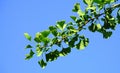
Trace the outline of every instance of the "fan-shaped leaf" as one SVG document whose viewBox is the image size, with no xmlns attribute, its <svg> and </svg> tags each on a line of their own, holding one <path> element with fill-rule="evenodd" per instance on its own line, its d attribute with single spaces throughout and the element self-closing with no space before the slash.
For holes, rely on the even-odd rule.
<svg viewBox="0 0 120 73">
<path fill-rule="evenodd" d="M 24 33 L 25 38 L 29 40 L 30 41 L 31 41 L 31 37 L 28 33 Z"/>
</svg>

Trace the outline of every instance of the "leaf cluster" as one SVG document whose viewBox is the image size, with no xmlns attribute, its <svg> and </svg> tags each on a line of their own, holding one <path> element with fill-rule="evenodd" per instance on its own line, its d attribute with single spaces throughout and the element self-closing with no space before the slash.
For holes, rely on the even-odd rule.
<svg viewBox="0 0 120 73">
<path fill-rule="evenodd" d="M 88 46 L 89 42 L 89 38 L 86 38 L 84 33 L 84 35 L 82 34 L 81 36 L 80 32 L 84 30 L 89 30 L 89 31 L 94 33 L 97 32 L 103 35 L 103 38 L 108 39 L 112 34 L 113 30 L 115 30 L 116 25 L 119 24 L 120 24 L 120 4 L 114 4 L 115 0 L 105 0 L 102 2 L 103 0 L 83 0 L 83 1 L 86 5 L 86 6 L 85 10 L 82 10 L 80 6 L 80 3 L 76 3 L 73 8 L 72 11 L 77 13 L 79 15 L 77 16 L 70 16 L 70 17 L 72 20 L 72 22 L 65 23 L 67 22 L 65 20 L 57 21 L 55 25 L 56 26 L 49 26 L 49 28 L 48 29 L 41 32 L 37 32 L 34 38 L 32 40 L 32 38 L 28 33 L 24 33 L 25 36 L 27 40 L 36 42 L 36 43 L 35 47 L 29 44 L 24 48 L 28 49 L 29 47 L 30 51 L 29 54 L 27 54 L 25 59 L 28 60 L 32 58 L 35 53 L 38 57 L 42 57 L 41 58 L 38 62 L 39 65 L 43 68 L 45 68 L 46 67 L 48 62 L 51 62 L 58 59 L 60 57 L 66 56 L 67 55 L 71 52 L 72 48 L 75 48 L 79 50 L 83 50 L 84 48 Z M 113 16 L 114 9 L 115 10 L 117 10 L 116 15 Z M 35 52 L 34 50 L 33 52 L 33 48 L 36 48 Z M 56 50 L 54 46 L 58 47 L 56 48 Z M 62 49 L 59 49 L 60 48 Z"/>
</svg>

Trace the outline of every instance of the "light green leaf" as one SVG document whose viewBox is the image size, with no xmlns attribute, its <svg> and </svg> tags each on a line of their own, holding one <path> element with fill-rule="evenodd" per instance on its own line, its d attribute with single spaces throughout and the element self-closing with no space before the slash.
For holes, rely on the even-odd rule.
<svg viewBox="0 0 120 73">
<path fill-rule="evenodd" d="M 42 48 L 38 47 L 36 49 L 37 56 L 41 56 L 43 52 Z"/>
<path fill-rule="evenodd" d="M 31 37 L 28 33 L 24 33 L 25 38 L 29 40 L 30 41 L 31 41 Z"/>
<path fill-rule="evenodd" d="M 86 38 L 82 37 L 84 38 L 80 37 L 81 39 L 77 45 L 76 43 L 76 48 L 80 50 L 84 50 L 84 48 L 88 46 L 89 42 L 89 40 L 90 39 Z"/>
<path fill-rule="evenodd" d="M 102 28 L 100 24 L 97 24 L 96 26 L 98 31 L 99 30 Z"/>
<path fill-rule="evenodd" d="M 79 11 L 77 12 L 79 16 L 84 16 L 85 14 L 86 13 L 81 10 L 77 10 Z"/>
<path fill-rule="evenodd" d="M 79 49 L 82 50 L 85 48 L 84 41 L 82 40 L 81 39 Z"/>
<path fill-rule="evenodd" d="M 87 10 L 91 10 L 95 11 L 96 9 L 96 7 L 94 6 L 90 7 L 92 6 L 88 6 L 87 9 Z"/>
</svg>

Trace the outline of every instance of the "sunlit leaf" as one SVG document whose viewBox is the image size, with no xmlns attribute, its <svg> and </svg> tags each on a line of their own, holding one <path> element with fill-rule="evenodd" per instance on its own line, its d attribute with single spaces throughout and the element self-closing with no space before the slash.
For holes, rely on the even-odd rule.
<svg viewBox="0 0 120 73">
<path fill-rule="evenodd" d="M 63 31 L 66 26 L 64 19 L 63 21 L 58 21 L 56 26 L 61 30 Z"/>
<path fill-rule="evenodd" d="M 25 38 L 29 40 L 30 41 L 31 41 L 31 37 L 28 33 L 24 33 Z"/>
<path fill-rule="evenodd" d="M 79 16 L 84 16 L 85 14 L 86 13 L 81 10 L 77 10 L 79 11 L 77 12 Z"/>
<path fill-rule="evenodd" d="M 43 52 L 42 48 L 38 47 L 36 49 L 37 56 L 41 56 Z"/>
<path fill-rule="evenodd" d="M 97 30 L 100 30 L 102 28 L 100 24 L 97 24 L 96 26 Z"/>
</svg>

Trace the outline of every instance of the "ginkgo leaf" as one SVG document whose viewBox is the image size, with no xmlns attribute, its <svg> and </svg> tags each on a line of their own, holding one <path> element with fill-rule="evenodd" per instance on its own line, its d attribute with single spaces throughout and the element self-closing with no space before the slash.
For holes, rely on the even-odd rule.
<svg viewBox="0 0 120 73">
<path fill-rule="evenodd" d="M 50 33 L 50 31 L 48 30 L 44 30 L 46 31 L 41 32 L 41 35 L 45 37 L 47 37 Z"/>
<path fill-rule="evenodd" d="M 93 0 L 83 0 L 84 3 L 90 6 L 91 6 L 91 5 L 93 2 Z"/>
<path fill-rule="evenodd" d="M 47 64 L 43 59 L 39 61 L 38 62 L 38 63 L 41 67 L 43 70 L 46 66 Z"/>
<path fill-rule="evenodd" d="M 30 41 L 31 41 L 31 37 L 28 33 L 24 33 L 25 38 L 29 40 Z"/>
<path fill-rule="evenodd" d="M 99 30 L 102 28 L 100 24 L 97 24 L 96 26 L 98 31 Z"/>
<path fill-rule="evenodd" d="M 41 56 L 43 52 L 42 48 L 38 47 L 36 49 L 37 56 Z"/>
<path fill-rule="evenodd" d="M 25 48 L 25 49 L 29 48 L 33 48 L 29 43 Z"/>
<path fill-rule="evenodd" d="M 75 21 L 77 17 L 75 16 L 69 16 Z"/>
<path fill-rule="evenodd" d="M 56 26 L 61 30 L 63 31 L 66 26 L 64 19 L 63 21 L 58 21 Z"/>
<path fill-rule="evenodd" d="M 31 49 L 29 54 L 26 54 L 26 56 L 25 60 L 28 60 L 32 58 L 35 53 L 34 53 Z"/>
<path fill-rule="evenodd" d="M 77 3 L 73 6 L 75 7 L 71 10 L 74 12 L 78 12 L 79 9 L 80 11 L 80 3 Z"/>
</svg>

